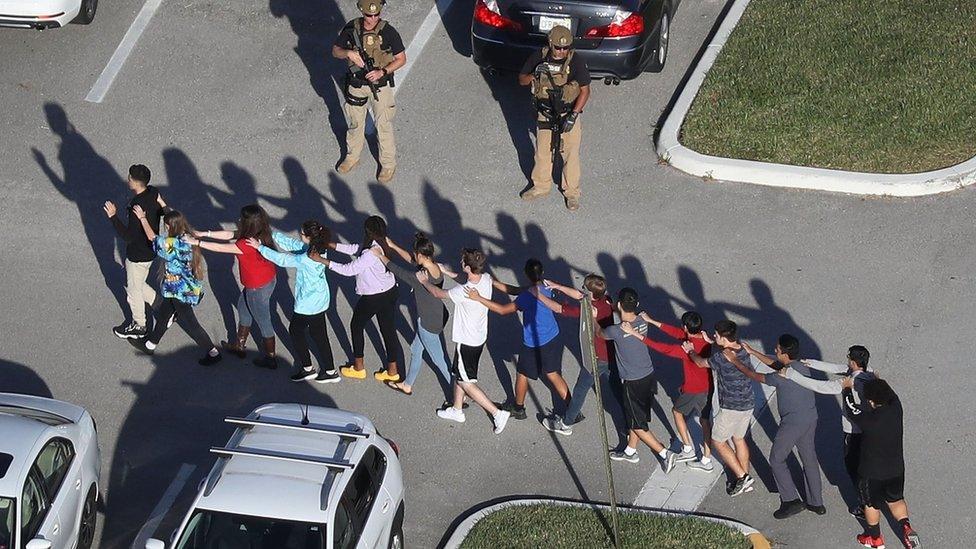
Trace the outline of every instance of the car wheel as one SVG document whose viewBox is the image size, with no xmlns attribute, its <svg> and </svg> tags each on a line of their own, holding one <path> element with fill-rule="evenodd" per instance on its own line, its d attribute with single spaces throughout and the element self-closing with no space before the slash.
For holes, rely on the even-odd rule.
<svg viewBox="0 0 976 549">
<path fill-rule="evenodd" d="M 78 536 L 77 549 L 89 549 L 92 547 L 96 529 L 97 515 L 97 493 L 94 484 L 90 490 L 84 504 L 78 530 Z"/>
<path fill-rule="evenodd" d="M 650 64 L 650 68 L 652 72 L 659 72 L 663 70 L 667 59 L 670 34 L 670 7 L 666 5 L 663 10 L 657 37 L 657 42 L 654 54 Z"/>
<path fill-rule="evenodd" d="M 98 0 L 81 0 L 81 7 L 79 13 L 71 23 L 86 25 L 91 23 L 94 19 L 97 8 Z"/>
<path fill-rule="evenodd" d="M 402 504 L 395 518 L 388 546 L 388 549 L 404 549 L 405 543 L 402 525 L 403 521 L 403 508 Z"/>
</svg>

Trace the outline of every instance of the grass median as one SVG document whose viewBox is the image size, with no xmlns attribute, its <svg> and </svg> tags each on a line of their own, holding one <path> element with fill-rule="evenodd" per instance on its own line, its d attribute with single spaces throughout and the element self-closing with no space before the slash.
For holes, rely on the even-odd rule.
<svg viewBox="0 0 976 549">
<path fill-rule="evenodd" d="M 956 164 L 976 156 L 976 2 L 969 0 L 888 0 L 875 2 L 860 0 L 752 0 L 709 73 L 683 125 L 681 140 L 684 145 L 703 154 L 787 164 L 884 173 L 920 172 Z"/>
<path fill-rule="evenodd" d="M 602 513 L 584 507 L 536 504 L 506 507 L 479 520 L 461 544 L 461 549 L 515 549 L 544 547 L 548 549 L 592 549 L 613 547 L 609 536 L 609 511 Z M 747 549 L 752 545 L 741 533 L 723 525 L 691 517 L 667 517 L 631 512 L 620 512 L 621 547 L 631 549 L 643 548 L 668 549 Z"/>
</svg>

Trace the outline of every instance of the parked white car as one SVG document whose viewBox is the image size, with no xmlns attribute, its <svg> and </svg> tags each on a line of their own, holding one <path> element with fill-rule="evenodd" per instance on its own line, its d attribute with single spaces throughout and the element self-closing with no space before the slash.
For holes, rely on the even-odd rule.
<svg viewBox="0 0 976 549">
<path fill-rule="evenodd" d="M 404 489 L 397 445 L 379 435 L 371 421 L 364 416 L 336 409 L 295 404 L 267 404 L 256 409 L 244 418 L 226 418 L 226 422 L 237 427 L 226 446 L 210 449 L 219 458 L 210 473 L 202 482 L 194 503 L 171 540 L 172 549 L 302 549 L 403 548 Z M 146 549 L 164 549 L 167 545 L 155 538 L 146 542 Z"/>
<path fill-rule="evenodd" d="M 96 524 L 96 506 L 100 473 L 100 453 L 94 420 L 82 407 L 51 399 L 0 392 L 0 549 L 89 549 L 93 542 Z"/>
<path fill-rule="evenodd" d="M 32 28 L 40 30 L 63 27 L 69 23 L 88 24 L 92 22 L 95 16 L 98 0 L 0 0 L 0 26 L 5 27 Z"/>
</svg>

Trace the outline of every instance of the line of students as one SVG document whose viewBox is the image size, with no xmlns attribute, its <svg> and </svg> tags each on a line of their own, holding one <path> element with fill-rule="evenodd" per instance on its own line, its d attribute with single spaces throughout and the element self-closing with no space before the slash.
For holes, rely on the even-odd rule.
<svg viewBox="0 0 976 549">
<path fill-rule="evenodd" d="M 718 320 L 711 335 L 704 332 L 702 315 L 690 310 L 681 316 L 681 327 L 664 324 L 641 310 L 636 290 L 623 287 L 611 303 L 604 278 L 587 274 L 581 291 L 544 278 L 544 266 L 534 258 L 525 263 L 526 286 L 504 284 L 487 273 L 486 254 L 473 248 L 461 251 L 459 274 L 434 260 L 434 244 L 423 233 L 416 236 L 411 254 L 389 239 L 384 220 L 375 216 L 366 219 L 362 244 L 338 244 L 318 221 L 305 221 L 298 239 L 271 230 L 267 214 L 257 205 L 244 206 L 235 231 L 217 230 L 197 231 L 148 184 L 148 168 L 132 166 L 129 185 L 135 195 L 128 208 L 129 226 L 123 225 L 110 201 L 104 209 L 127 244 L 127 289 L 134 320 L 113 330 L 143 352 L 152 355 L 174 319 L 206 352 L 199 363 L 212 366 L 223 356 L 194 316 L 193 308 L 203 298 L 203 250 L 236 255 L 243 289 L 237 303 L 239 324 L 236 338 L 222 343 L 223 349 L 243 359 L 252 324 L 257 323 L 264 351 L 254 364 L 271 369 L 278 368 L 270 301 L 276 282 L 275 265 L 296 270 L 295 307 L 289 329 L 298 362 L 292 380 L 334 383 L 342 377 L 365 379 L 364 328 L 375 315 L 382 335 L 385 364 L 373 377 L 399 393 L 411 396 L 426 351 L 440 376 L 447 400 L 437 413 L 440 418 L 464 423 L 467 397 L 491 415 L 495 434 L 503 432 L 509 420 L 527 418 L 524 403 L 530 381 L 544 379 L 559 398 L 554 415 L 543 420 L 543 427 L 562 435 L 572 435 L 572 426 L 583 418 L 580 410 L 596 379 L 583 367 L 572 392 L 562 375 L 562 343 L 555 314 L 579 318 L 582 299 L 591 300 L 596 322 L 595 345 L 597 378 L 616 377 L 622 386 L 620 401 L 629 430 L 625 448 L 609 453 L 612 460 L 638 463 L 638 443 L 649 446 L 667 474 L 681 461 L 698 470 L 713 471 L 711 449 L 720 456 L 728 471 L 727 493 L 734 497 L 753 490 L 746 439 L 756 406 L 753 381 L 777 387 L 780 422 L 769 459 L 782 504 L 772 515 L 781 520 L 807 509 L 824 515 L 819 465 L 814 438 L 818 419 L 813 392 L 843 395 L 846 465 L 862 505 L 850 511 L 867 524 L 856 541 L 874 549 L 884 545 L 879 529 L 880 509 L 885 503 L 903 528 L 899 535 L 907 548 L 920 546 L 905 505 L 901 404 L 889 385 L 867 369 L 869 352 L 859 345 L 849 348 L 847 367 L 799 358 L 799 340 L 788 334 L 780 335 L 772 358 L 740 341 L 734 321 Z M 520 312 L 523 326 L 514 400 L 497 406 L 478 385 L 479 361 L 488 337 L 488 311 L 503 315 Z M 332 303 L 326 270 L 355 278 L 358 298 L 350 324 L 353 353 L 351 364 L 336 371 L 324 315 Z M 648 429 L 658 386 L 649 349 L 681 361 L 684 380 L 671 406 L 682 450 L 674 452 Z M 398 295 L 397 278 L 414 293 L 417 306 L 416 333 L 405 377 L 400 374 L 395 318 Z M 145 287 L 145 247 L 164 262 L 155 322 L 151 331 L 135 311 L 156 299 L 153 291 Z M 803 465 L 805 485 L 803 500 L 785 462 L 795 446 Z M 686 423 L 697 415 L 706 441 L 699 456 Z M 449 369 L 441 336 L 448 318 L 452 318 L 453 361 Z M 323 361 L 317 371 L 313 366 L 306 335 L 316 343 Z M 849 376 L 827 381 L 810 378 L 811 369 Z M 647 335 L 652 325 L 677 343 L 660 342 Z M 492 289 L 516 297 L 509 304 L 492 301 Z M 719 408 L 712 418 L 712 372 L 715 377 Z M 352 257 L 347 264 L 326 257 L 332 251 Z M 772 369 L 772 373 L 757 373 L 750 357 Z M 166 234 L 158 236 L 154 222 L 161 217 Z M 445 290 L 444 278 L 453 278 L 457 284 Z M 443 301 L 452 301 L 455 311 L 450 315 Z"/>
</svg>

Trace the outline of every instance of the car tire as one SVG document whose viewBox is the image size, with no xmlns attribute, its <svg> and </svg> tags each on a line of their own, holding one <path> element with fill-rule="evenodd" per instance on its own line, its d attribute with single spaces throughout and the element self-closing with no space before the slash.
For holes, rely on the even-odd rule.
<svg viewBox="0 0 976 549">
<path fill-rule="evenodd" d="M 670 38 L 670 6 L 666 4 L 663 8 L 663 12 L 661 17 L 657 34 L 656 44 L 649 65 L 650 72 L 661 72 L 663 69 L 667 60 Z"/>
<path fill-rule="evenodd" d="M 403 515 L 404 513 L 402 505 L 398 511 L 393 526 L 388 545 L 388 549 L 404 549 L 405 546 L 403 530 L 402 523 L 403 525 Z"/>
<path fill-rule="evenodd" d="M 72 23 L 84 25 L 90 24 L 94 19 L 97 8 L 98 0 L 81 0 L 81 6 L 78 14 Z"/>
<path fill-rule="evenodd" d="M 97 492 L 96 487 L 92 485 L 86 498 L 83 507 L 78 529 L 78 534 L 77 549 L 90 549 L 93 544 L 96 529 L 97 519 Z"/>
</svg>

